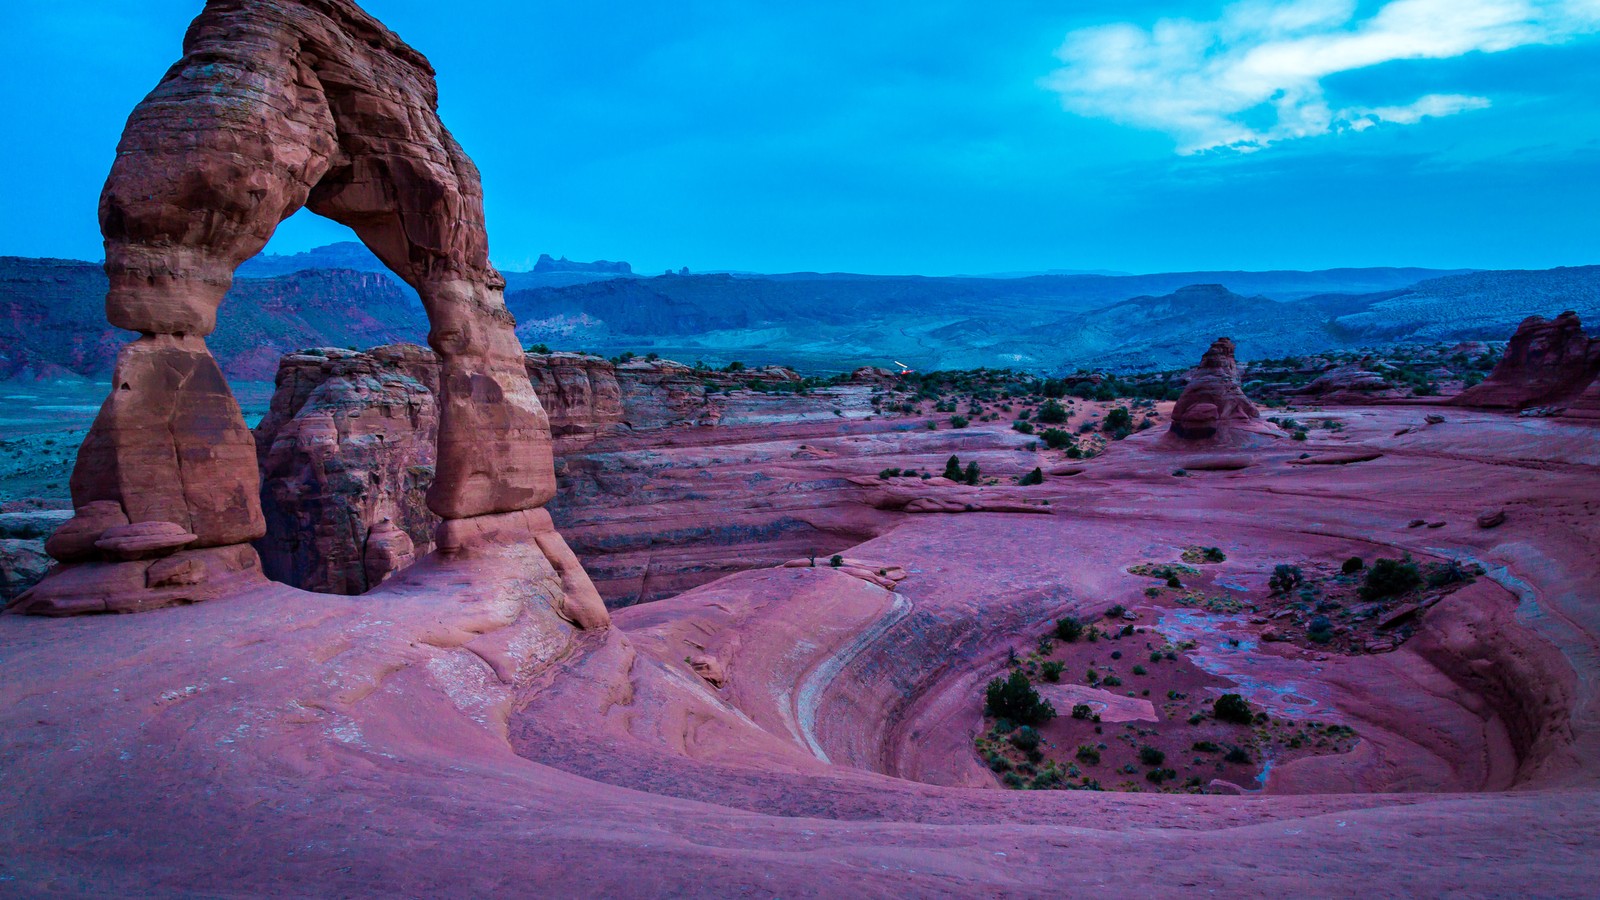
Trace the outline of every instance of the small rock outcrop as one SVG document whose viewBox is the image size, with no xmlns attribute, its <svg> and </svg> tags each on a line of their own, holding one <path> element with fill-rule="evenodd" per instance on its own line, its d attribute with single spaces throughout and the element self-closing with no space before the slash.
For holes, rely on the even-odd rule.
<svg viewBox="0 0 1600 900">
<path fill-rule="evenodd" d="M 1364 403 L 1380 397 L 1392 397 L 1400 394 L 1381 373 L 1372 370 L 1373 362 L 1370 358 L 1334 367 L 1290 394 L 1324 403 Z"/>
<path fill-rule="evenodd" d="M 1189 373 L 1188 383 L 1174 407 L 1166 440 L 1188 443 L 1228 444 L 1247 443 L 1256 437 L 1282 434 L 1277 428 L 1264 420 L 1255 406 L 1245 395 L 1241 386 L 1234 342 L 1224 336 L 1216 340 L 1203 356 L 1200 365 Z"/>
<path fill-rule="evenodd" d="M 1576 313 L 1567 310 L 1552 321 L 1535 315 L 1523 321 L 1511 339 L 1502 358 L 1487 379 L 1450 401 L 1460 406 L 1521 410 L 1536 407 L 1564 405 L 1579 400 L 1600 373 L 1600 342 L 1587 337 Z"/>
</svg>

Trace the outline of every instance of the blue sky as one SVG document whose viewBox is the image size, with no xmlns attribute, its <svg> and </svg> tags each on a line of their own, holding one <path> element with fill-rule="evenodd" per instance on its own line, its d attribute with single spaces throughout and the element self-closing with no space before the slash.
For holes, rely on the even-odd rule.
<svg viewBox="0 0 1600 900">
<path fill-rule="evenodd" d="M 363 5 L 431 58 L 440 73 L 443 118 L 485 173 L 492 254 L 502 269 L 526 268 L 540 253 L 631 260 L 640 272 L 671 268 L 948 274 L 1065 269 L 1149 271 L 1399 265 L 1539 268 L 1600 262 L 1600 0 L 960 0 L 762 2 L 725 0 L 534 2 L 523 0 L 366 0 Z M 174 60 L 199 0 L 61 0 L 0 4 L 0 39 L 8 123 L 0 149 L 8 177 L 0 254 L 100 258 L 95 205 L 124 117 Z M 302 213 L 281 228 L 270 249 L 286 253 L 347 237 L 339 227 Z"/>
</svg>

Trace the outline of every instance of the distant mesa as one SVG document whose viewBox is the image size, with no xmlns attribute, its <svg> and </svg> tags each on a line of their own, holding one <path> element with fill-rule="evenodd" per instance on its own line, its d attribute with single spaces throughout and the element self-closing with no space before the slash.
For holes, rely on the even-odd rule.
<svg viewBox="0 0 1600 900">
<path fill-rule="evenodd" d="M 564 272 L 585 272 L 619 274 L 634 274 L 629 262 L 600 260 L 592 262 L 582 262 L 570 260 L 563 256 L 559 259 L 553 258 L 548 254 L 541 254 L 532 271 L 537 274 Z"/>
</svg>

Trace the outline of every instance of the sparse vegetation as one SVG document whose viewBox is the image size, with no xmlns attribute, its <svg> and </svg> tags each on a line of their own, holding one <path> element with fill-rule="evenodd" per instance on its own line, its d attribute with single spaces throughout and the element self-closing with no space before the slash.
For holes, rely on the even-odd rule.
<svg viewBox="0 0 1600 900">
<path fill-rule="evenodd" d="M 1052 705 L 1040 697 L 1023 671 L 1017 668 L 1005 679 L 997 678 L 989 682 L 986 689 L 986 710 L 989 715 L 1027 725 L 1038 725 L 1046 723 L 1056 716 L 1056 711 Z"/>
</svg>

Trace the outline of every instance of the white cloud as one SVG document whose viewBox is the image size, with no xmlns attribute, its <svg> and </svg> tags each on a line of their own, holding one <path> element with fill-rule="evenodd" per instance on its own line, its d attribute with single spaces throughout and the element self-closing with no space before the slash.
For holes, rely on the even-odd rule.
<svg viewBox="0 0 1600 900">
<path fill-rule="evenodd" d="M 1184 154 L 1223 148 L 1249 152 L 1288 139 L 1367 129 L 1381 123 L 1406 124 L 1490 106 L 1487 97 L 1434 94 L 1397 105 L 1333 109 L 1321 84 L 1327 76 L 1398 60 L 1448 59 L 1474 52 L 1497 52 L 1535 44 L 1553 44 L 1600 30 L 1600 0 L 1389 0 L 1366 17 L 1358 16 L 1356 0 L 1242 0 L 1226 7 L 1216 21 L 1160 20 L 1148 30 L 1126 22 L 1071 32 L 1057 54 L 1066 65 L 1044 80 L 1071 112 L 1171 134 Z"/>
</svg>

